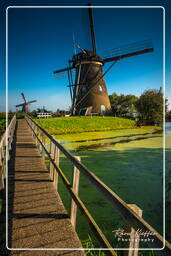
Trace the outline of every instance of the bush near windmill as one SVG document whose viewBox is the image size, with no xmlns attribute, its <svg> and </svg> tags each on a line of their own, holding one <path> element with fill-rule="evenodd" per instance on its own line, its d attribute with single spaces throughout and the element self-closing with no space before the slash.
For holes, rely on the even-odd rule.
<svg viewBox="0 0 171 256">
<path fill-rule="evenodd" d="M 136 107 L 136 102 L 138 101 L 138 97 L 134 95 L 128 94 L 130 95 L 123 95 L 125 94 L 118 95 L 115 93 L 111 94 L 113 95 L 109 95 L 113 115 L 114 115 L 119 117 L 134 118 L 138 115 Z"/>
<path fill-rule="evenodd" d="M 163 94 L 160 87 L 160 90 L 155 90 L 157 89 L 151 90 L 147 90 L 141 95 L 139 99 L 136 103 L 136 107 L 139 114 L 139 119 L 141 123 L 141 124 L 156 125 L 162 125 L 163 121 L 163 103 L 164 101 Z M 167 98 L 165 101 L 165 107 L 167 111 Z"/>
<path fill-rule="evenodd" d="M 166 110 L 166 120 L 167 122 L 171 122 L 171 110 Z"/>
<path fill-rule="evenodd" d="M 113 115 L 120 117 L 132 118 L 137 120 L 139 124 L 144 125 L 162 125 L 163 119 L 163 104 L 164 100 L 163 95 L 161 88 L 159 90 L 155 89 L 151 89 L 144 91 L 142 95 L 138 97 L 134 95 L 118 95 L 115 93 L 109 96 L 111 104 L 112 110 Z M 165 101 L 166 117 L 170 116 L 169 115 L 167 109 L 167 98 Z"/>
</svg>

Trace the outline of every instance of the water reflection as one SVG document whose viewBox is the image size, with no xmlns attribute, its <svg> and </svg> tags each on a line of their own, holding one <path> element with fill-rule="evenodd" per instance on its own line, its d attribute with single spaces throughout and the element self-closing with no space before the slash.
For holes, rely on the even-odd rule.
<svg viewBox="0 0 171 256">
<path fill-rule="evenodd" d="M 165 125 L 165 130 L 166 134 L 171 133 L 171 122 L 166 122 Z"/>
</svg>

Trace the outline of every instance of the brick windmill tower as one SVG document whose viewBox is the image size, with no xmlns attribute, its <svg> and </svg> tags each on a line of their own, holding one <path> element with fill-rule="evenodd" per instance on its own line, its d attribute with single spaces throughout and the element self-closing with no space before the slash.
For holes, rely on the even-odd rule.
<svg viewBox="0 0 171 256">
<path fill-rule="evenodd" d="M 105 82 L 104 77 L 109 70 L 113 67 L 116 62 L 124 58 L 134 56 L 141 54 L 152 52 L 153 48 L 148 40 L 136 43 L 122 47 L 114 49 L 109 56 L 105 58 L 101 57 L 97 54 L 96 47 L 96 43 L 92 10 L 91 4 L 88 4 L 88 11 L 90 27 L 91 34 L 92 48 L 91 50 L 83 49 L 77 54 L 73 55 L 72 59 L 67 63 L 69 63 L 68 67 L 54 71 L 54 74 L 67 71 L 72 104 L 71 109 L 72 115 L 86 115 L 92 113 L 103 114 L 111 112 L 111 107 L 106 85 Z M 104 73 L 102 69 L 106 62 L 111 62 L 110 66 Z M 75 69 L 75 78 L 73 78 L 72 70 Z"/>
</svg>

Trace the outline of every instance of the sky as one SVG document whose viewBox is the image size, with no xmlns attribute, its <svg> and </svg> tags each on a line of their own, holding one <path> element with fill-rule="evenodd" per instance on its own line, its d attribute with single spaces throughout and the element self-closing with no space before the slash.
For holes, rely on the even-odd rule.
<svg viewBox="0 0 171 256">
<path fill-rule="evenodd" d="M 7 18 L 8 20 L 8 94 L 9 110 L 15 110 L 15 104 L 23 103 L 20 93 L 23 92 L 27 100 L 31 100 L 35 99 L 38 101 L 30 106 L 30 110 L 44 107 L 49 110 L 68 109 L 71 103 L 69 94 L 67 74 L 64 73 L 62 77 L 56 77 L 53 73 L 54 70 L 67 67 L 69 58 L 70 60 L 74 54 L 73 41 L 73 32 L 76 43 L 80 45 L 82 49 L 86 48 L 91 50 L 91 44 L 87 8 L 15 8 L 11 6 L 30 6 L 34 5 L 43 6 L 51 5 L 56 6 L 86 6 L 88 2 L 83 0 L 73 1 L 48 1 L 44 0 L 34 1 L 29 0 L 21 1 L 7 1 L 1 2 L 1 18 L 0 35 L 2 46 L 0 68 L 2 75 L 0 78 L 1 85 L 0 86 L 0 111 L 5 111 L 5 10 L 9 5 Z M 163 8 L 111 8 L 94 8 L 93 11 L 97 48 L 97 53 L 102 57 L 106 55 L 111 55 L 110 50 L 118 47 L 147 39 L 151 40 L 154 48 L 154 52 L 124 59 L 117 62 L 105 77 L 108 93 L 127 94 L 133 94 L 139 96 L 147 89 L 159 89 L 163 84 Z M 171 54 L 169 46 L 170 41 L 170 34 L 168 34 L 169 18 L 168 19 L 169 5 L 169 1 L 163 1 L 143 0 L 137 2 L 142 6 L 164 6 L 166 13 L 166 95 L 171 103 L 171 80 L 170 76 L 171 66 L 169 59 L 171 59 Z M 116 6 L 120 5 L 132 6 L 138 5 L 136 1 L 94 0 L 90 2 L 95 6 Z M 111 63 L 104 65 L 103 70 L 104 72 Z"/>
</svg>

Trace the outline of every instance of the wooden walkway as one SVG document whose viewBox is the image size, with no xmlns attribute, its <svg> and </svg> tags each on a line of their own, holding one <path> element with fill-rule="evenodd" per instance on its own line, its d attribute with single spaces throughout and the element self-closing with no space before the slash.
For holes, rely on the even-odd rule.
<svg viewBox="0 0 171 256">
<path fill-rule="evenodd" d="M 13 248 L 82 248 L 81 244 L 77 235 L 72 226 L 69 218 L 58 194 L 55 190 L 54 186 L 50 179 L 49 174 L 44 163 L 44 162 L 37 149 L 27 124 L 25 120 L 21 120 L 17 122 L 16 136 L 14 140 L 13 147 L 8 169 L 9 170 L 8 199 L 8 247 Z M 10 255 L 20 255 L 24 256 L 35 255 L 84 255 L 84 251 L 74 250 L 62 250 L 30 251 L 26 250 L 20 251 L 14 250 L 16 251 L 11 251 Z"/>
<path fill-rule="evenodd" d="M 49 256 L 58 255 L 81 256 L 85 254 L 78 237 L 73 227 L 77 217 L 77 207 L 84 216 L 97 239 L 100 243 L 102 248 L 107 248 L 105 255 L 116 256 L 117 254 L 89 211 L 85 204 L 81 199 L 79 195 L 79 178 L 80 174 L 85 176 L 91 183 L 104 197 L 119 214 L 123 219 L 131 232 L 131 239 L 137 239 L 136 230 L 140 229 L 155 235 L 151 235 L 155 242 L 147 241 L 149 248 L 163 248 L 164 238 L 148 223 L 139 215 L 139 207 L 133 204 L 128 204 L 124 201 L 92 172 L 87 167 L 82 164 L 80 160 L 71 154 L 45 130 L 28 115 L 25 116 L 26 120 L 21 120 L 17 122 L 15 137 L 14 135 L 16 120 L 16 114 L 12 119 L 7 129 L 0 142 L 0 193 L 2 193 L 3 202 L 0 220 L 0 256 L 14 255 L 15 256 L 41 256 L 45 255 Z M 72 201 L 70 209 L 71 219 L 66 212 L 54 185 L 58 180 L 58 174 L 69 193 Z M 59 167 L 60 151 L 64 154 L 74 167 L 72 171 L 72 181 L 69 181 L 62 169 Z M 4 178 L 6 177 L 5 170 L 5 151 L 8 160 L 9 159 L 8 146 L 10 150 L 12 141 L 13 141 L 11 155 L 8 168 L 8 200 L 5 200 L 5 195 Z M 36 146 L 35 141 L 46 154 L 50 167 L 50 173 L 54 178 L 52 182 L 44 161 Z M 158 251 L 154 250 L 157 256 L 170 256 L 171 244 L 165 240 L 165 248 Z M 129 250 L 123 253 L 128 256 L 138 254 L 139 244 L 135 243 L 132 246 L 132 240 L 128 245 Z M 5 220 L 5 203 L 8 203 L 8 233 L 6 238 Z M 46 148 L 47 140 L 50 145 L 49 149 Z M 6 250 L 6 239 L 7 237 L 7 246 L 11 249 Z M 83 250 L 75 250 L 79 248 Z M 31 135 L 34 134 L 34 139 Z"/>
</svg>

